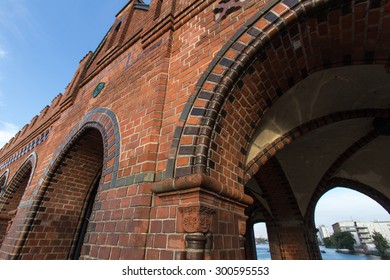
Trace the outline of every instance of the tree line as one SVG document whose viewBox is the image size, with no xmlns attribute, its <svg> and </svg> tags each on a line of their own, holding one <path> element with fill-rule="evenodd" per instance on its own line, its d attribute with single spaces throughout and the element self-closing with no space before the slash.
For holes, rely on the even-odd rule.
<svg viewBox="0 0 390 280">
<path fill-rule="evenodd" d="M 325 247 L 330 248 L 343 249 L 347 249 L 354 253 L 354 245 L 357 243 L 351 232 L 344 232 L 338 231 L 340 232 L 336 232 L 331 236 L 323 239 L 324 245 Z M 378 252 L 379 256 L 383 258 L 383 259 L 388 258 L 388 243 L 381 233 L 374 231 L 372 236 L 373 242 Z"/>
</svg>

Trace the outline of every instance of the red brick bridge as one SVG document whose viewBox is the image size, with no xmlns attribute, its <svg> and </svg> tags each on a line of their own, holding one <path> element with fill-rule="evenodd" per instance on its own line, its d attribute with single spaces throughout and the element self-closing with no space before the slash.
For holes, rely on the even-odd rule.
<svg viewBox="0 0 390 280">
<path fill-rule="evenodd" d="M 272 259 L 321 259 L 316 240 L 314 213 L 316 203 L 325 192 L 337 186 L 355 189 L 369 196 L 390 212 L 390 141 L 390 1 L 386 0 L 255 0 L 152 0 L 150 4 L 132 0 L 117 14 L 114 24 L 95 51 L 84 57 L 65 92 L 59 95 L 0 150 L 0 259 L 256 259 L 253 223 L 266 222 Z"/>
</svg>

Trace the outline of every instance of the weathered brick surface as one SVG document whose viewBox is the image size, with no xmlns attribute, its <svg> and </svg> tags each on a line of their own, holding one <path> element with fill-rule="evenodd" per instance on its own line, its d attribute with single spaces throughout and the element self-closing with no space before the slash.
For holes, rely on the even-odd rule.
<svg viewBox="0 0 390 280">
<path fill-rule="evenodd" d="M 91 217 L 81 251 L 82 259 L 184 259 L 188 258 L 223 259 L 244 259 L 245 209 L 253 200 L 246 195 L 244 186 L 278 151 L 306 132 L 331 122 L 335 118 L 353 118 L 347 115 L 328 116 L 305 124 L 271 144 L 246 166 L 245 161 L 249 143 L 263 115 L 287 90 L 309 75 L 319 70 L 337 66 L 361 64 L 388 64 L 389 53 L 390 5 L 388 1 L 317 1 L 305 0 L 261 1 L 247 0 L 218 19 L 222 1 L 210 0 L 152 0 L 149 7 L 133 0 L 118 13 L 110 30 L 95 51 L 85 56 L 65 92 L 60 95 L 0 150 L 0 186 L 6 182 L 6 188 L 0 199 L 0 241 L 4 235 L 0 251 L 0 259 L 65 259 L 71 256 L 77 241 L 93 182 L 100 177 Z M 273 200 L 280 224 L 270 227 L 269 232 L 281 232 L 274 244 L 285 244 L 283 253 L 279 247 L 273 249 L 277 258 L 315 258 L 310 234 L 303 227 L 287 228 L 281 220 L 303 221 L 303 217 L 290 216 L 294 213 L 293 204 L 286 204 L 290 189 L 280 188 L 280 201 Z M 190 211 L 197 222 L 207 222 L 208 228 L 187 228 L 185 214 Z M 6 225 L 9 211 L 18 209 L 6 234 Z M 274 174 L 266 185 L 281 183 L 283 177 Z M 376 116 L 384 113 L 370 110 L 356 113 Z M 97 85 L 105 85 L 97 97 L 92 97 Z M 199 241 L 203 250 L 190 248 Z M 305 250 L 298 251 L 297 246 L 303 246 Z"/>
</svg>

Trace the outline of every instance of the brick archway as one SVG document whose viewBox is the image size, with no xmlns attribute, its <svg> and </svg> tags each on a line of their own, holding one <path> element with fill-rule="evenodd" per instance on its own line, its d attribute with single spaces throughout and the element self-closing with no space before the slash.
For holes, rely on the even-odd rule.
<svg viewBox="0 0 390 280">
<path fill-rule="evenodd" d="M 378 64 L 384 71 L 388 71 L 390 38 L 382 31 L 390 27 L 390 23 L 385 19 L 390 11 L 390 5 L 385 1 L 325 1 L 295 0 L 293 1 L 273 1 L 249 20 L 218 53 L 197 83 L 196 91 L 189 99 L 180 117 L 180 121 L 175 131 L 166 170 L 168 180 L 153 189 L 157 193 L 169 192 L 198 187 L 209 190 L 247 204 L 251 203 L 250 199 L 239 200 L 244 196 L 244 184 L 250 180 L 259 169 L 260 165 L 273 157 L 277 151 L 297 137 L 325 122 L 333 122 L 332 118 L 356 118 L 355 114 L 376 116 L 370 107 L 360 111 L 340 112 L 309 121 L 293 131 L 296 135 L 279 139 L 253 161 L 247 164 L 246 159 L 251 141 L 261 120 L 279 99 L 301 81 L 322 70 L 354 65 Z M 314 258 L 319 255 L 315 248 L 314 230 L 304 224 L 297 231 L 297 243 L 308 247 L 304 257 Z M 296 223 L 304 223 L 304 217 L 300 216 Z M 388 111 L 384 110 L 380 114 L 386 115 Z M 278 228 L 285 230 L 284 225 Z M 294 201 L 290 206 L 294 209 Z M 289 239 L 286 234 L 284 241 Z"/>
<path fill-rule="evenodd" d="M 389 23 L 383 19 L 390 9 L 389 4 L 384 1 L 372 3 L 368 1 L 297 1 L 275 1 L 257 13 L 229 42 L 216 56 L 198 82 L 196 93 L 190 97 L 180 119 L 180 124 L 176 129 L 167 169 L 167 176 L 172 178 L 200 173 L 207 174 L 220 181 L 225 176 L 219 175 L 224 172 L 231 178 L 235 178 L 235 186 L 239 189 L 243 181 L 244 157 L 254 129 L 264 113 L 290 88 L 309 75 L 323 69 L 348 65 L 371 64 L 381 64 L 387 67 L 389 53 L 388 44 L 389 39 L 381 33 Z M 242 147 L 232 151 L 232 157 L 239 160 L 226 160 L 230 166 L 239 166 L 239 170 L 231 171 L 225 169 L 226 165 L 219 168 L 224 171 L 217 171 L 219 163 L 215 160 L 224 156 L 219 154 L 218 147 L 230 146 Z M 234 143 L 228 143 L 222 139 L 229 135 L 234 135 Z M 374 26 L 360 25 L 367 20 L 372 21 Z M 348 36 L 344 36 L 340 30 L 348 30 Z M 359 29 L 352 29 L 352 25 L 358 25 Z M 308 31 L 315 26 L 313 33 Z"/>
<path fill-rule="evenodd" d="M 15 209 L 18 207 L 21 200 L 25 193 L 26 188 L 28 187 L 32 177 L 34 173 L 37 162 L 37 157 L 36 153 L 32 153 L 22 164 L 20 168 L 16 171 L 15 175 L 11 178 L 1 198 L 0 203 L 1 211 L 10 211 L 11 208 Z"/>
<path fill-rule="evenodd" d="M 73 128 L 60 145 L 54 154 L 54 158 L 45 170 L 44 174 L 40 180 L 42 184 L 53 175 L 50 171 L 56 168 L 56 167 L 63 158 L 66 151 L 71 147 L 81 134 L 85 132 L 86 129 L 93 128 L 99 130 L 103 138 L 105 149 L 105 164 L 104 169 L 107 171 L 101 175 L 111 179 L 105 179 L 103 189 L 115 188 L 116 184 L 120 153 L 120 136 L 119 125 L 116 116 L 110 109 L 102 108 L 96 108 L 88 113 Z"/>
<path fill-rule="evenodd" d="M 103 188 L 104 176 L 99 175 L 107 169 L 104 166 L 104 144 L 100 129 L 96 125 L 85 124 L 75 138 L 67 145 L 62 153 L 59 161 L 50 172 L 53 175 L 48 178 L 47 183 L 42 191 L 42 198 L 39 202 L 33 222 L 27 235 L 25 243 L 18 258 L 23 259 L 72 259 L 74 255 L 79 256 L 83 242 L 80 238 L 84 240 L 84 234 L 80 232 L 89 203 L 92 206 L 95 199 L 95 194 Z M 37 243 L 41 245 L 37 247 L 31 245 L 31 243 Z"/>
<path fill-rule="evenodd" d="M 15 238 L 7 240 L 7 248 L 15 247 L 14 251 L 9 252 L 5 249 L 0 253 L 5 254 L 7 259 L 17 259 L 32 258 L 45 259 L 49 258 L 58 259 L 69 258 L 73 251 L 78 237 L 78 231 L 82 225 L 82 220 L 89 200 L 93 200 L 92 193 L 97 188 L 101 191 L 115 187 L 120 151 L 120 137 L 119 126 L 115 114 L 108 109 L 98 108 L 91 111 L 75 125 L 54 154 L 53 158 L 34 190 L 31 197 L 20 206 L 24 216 L 19 222 L 20 231 L 15 230 L 19 235 Z M 85 187 L 78 191 L 74 189 L 75 193 L 80 193 L 80 198 L 74 197 L 69 200 L 70 205 L 74 202 L 78 210 L 67 209 L 64 214 L 56 207 L 62 205 L 55 202 L 63 196 L 67 197 L 66 191 L 55 185 L 62 181 L 65 187 L 67 181 L 71 182 L 69 188 L 75 188 L 80 185 Z M 57 244 L 55 235 L 45 236 L 44 240 L 53 240 L 41 248 L 43 252 L 35 252 L 36 235 L 45 230 L 44 223 L 48 223 L 47 232 L 58 232 L 65 244 Z M 56 255 L 46 251 L 48 246 L 58 247 Z M 83 167 L 76 170 L 68 166 L 84 163 Z M 72 172 L 76 174 L 66 179 L 66 172 Z M 54 221 L 62 214 L 63 218 L 56 222 L 50 222 L 50 219 Z M 66 233 L 66 227 L 72 228 L 72 232 Z M 82 152 L 75 152 L 80 148 Z M 97 178 L 99 173 L 101 179 Z M 49 213 L 45 211 L 50 208 Z"/>
<path fill-rule="evenodd" d="M 9 184 L 5 188 L 2 193 L 0 197 L 0 244 L 2 244 L 5 237 L 8 231 L 14 222 L 16 218 L 17 213 L 30 182 L 34 173 L 37 162 L 37 155 L 33 152 L 23 163 L 20 168 L 16 171 L 15 175 L 10 179 Z M 1 176 L 8 176 L 8 170 Z"/>
<path fill-rule="evenodd" d="M 9 169 L 8 169 L 3 172 L 3 173 L 0 177 L 0 196 L 5 189 L 6 184 L 8 179 L 9 173 Z"/>
</svg>

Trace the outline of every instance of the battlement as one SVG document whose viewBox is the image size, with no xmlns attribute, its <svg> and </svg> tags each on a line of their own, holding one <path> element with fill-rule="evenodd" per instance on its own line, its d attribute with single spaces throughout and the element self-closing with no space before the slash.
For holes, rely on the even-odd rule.
<svg viewBox="0 0 390 280">
<path fill-rule="evenodd" d="M 0 163 L 8 159 L 14 152 L 20 149 L 32 138 L 51 125 L 50 119 L 54 116 L 60 114 L 61 111 L 71 106 L 78 92 L 79 86 L 85 77 L 92 76 L 100 70 L 102 65 L 107 61 L 109 62 L 116 58 L 120 52 L 122 47 L 128 48 L 132 44 L 128 44 L 135 35 L 140 33 L 147 26 L 153 26 L 158 18 L 172 9 L 168 9 L 168 6 L 172 6 L 172 1 L 151 0 L 150 5 L 141 0 L 130 0 L 117 14 L 114 22 L 102 42 L 94 52 L 89 52 L 80 60 L 80 64 L 71 81 L 66 88 L 64 94 L 59 94 L 52 100 L 51 104 L 43 108 L 39 115 L 34 116 L 32 120 L 27 124 L 12 138 L 0 149 Z"/>
<path fill-rule="evenodd" d="M 60 111 L 60 106 L 63 94 L 59 93 L 52 101 L 51 104 L 45 107 L 41 110 L 40 114 L 33 117 L 29 123 L 25 125 L 22 129 L 1 148 L 0 151 L 2 165 L 0 165 L 0 170 L 4 168 L 25 153 L 19 152 L 26 150 L 31 150 L 35 144 L 29 145 L 33 142 L 40 143 L 43 138 L 41 135 L 45 134 L 48 129 L 49 131 L 51 123 L 54 121 L 53 116 L 57 115 Z M 34 141 L 37 136 L 40 140 Z M 27 147 L 31 147 L 30 149 Z"/>
</svg>

